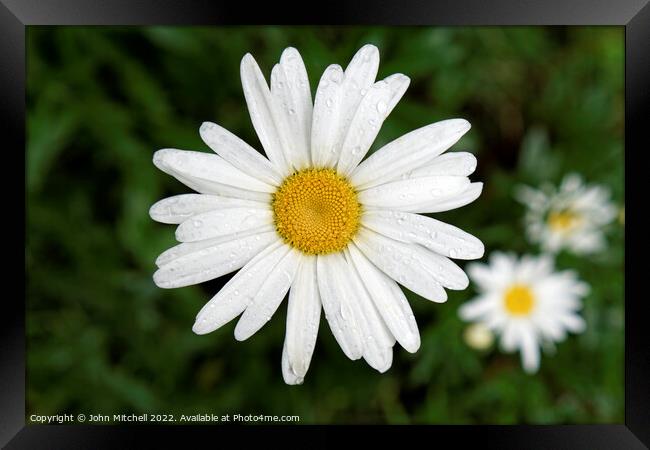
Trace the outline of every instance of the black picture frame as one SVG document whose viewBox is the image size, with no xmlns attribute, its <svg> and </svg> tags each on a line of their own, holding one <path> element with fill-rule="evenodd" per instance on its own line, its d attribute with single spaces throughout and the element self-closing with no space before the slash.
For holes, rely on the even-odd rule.
<svg viewBox="0 0 650 450">
<path fill-rule="evenodd" d="M 189 440 L 223 438 L 223 434 L 235 434 L 241 447 L 257 435 L 285 440 L 290 437 L 292 446 L 339 445 L 338 433 L 343 430 L 367 443 L 371 441 L 400 443 L 429 438 L 434 446 L 442 439 L 461 447 L 470 444 L 506 449 L 582 449 L 628 449 L 647 448 L 650 444 L 650 339 L 642 308 L 647 301 L 641 286 L 646 266 L 641 258 L 649 243 L 642 233 L 648 229 L 644 203 L 642 155 L 650 149 L 650 139 L 644 129 L 650 116 L 650 7 L 647 0 L 552 0 L 543 2 L 532 0 L 457 0 L 453 2 L 414 1 L 352 2 L 326 2 L 316 14 L 314 3 L 306 3 L 302 17 L 297 17 L 298 5 L 282 7 L 274 2 L 265 4 L 170 0 L 0 0 L 0 114 L 3 131 L 4 154 L 14 155 L 24 163 L 25 135 L 25 81 L 26 71 L 25 38 L 27 25 L 169 25 L 280 24 L 469 25 L 617 25 L 625 27 L 625 185 L 627 209 L 625 259 L 625 424 L 538 426 L 451 426 L 365 427 L 358 433 L 347 427 L 311 426 L 249 427 L 244 434 L 237 426 L 141 426 L 25 425 L 25 308 L 18 296 L 5 292 L 0 320 L 0 444 L 9 448 L 142 448 L 189 444 Z M 24 182 L 24 171 L 6 170 L 18 180 L 3 179 L 4 191 L 10 196 L 18 181 Z M 11 239 L 17 260 L 24 260 L 24 252 L 17 239 Z M 6 236 L 26 236 L 24 231 L 12 230 Z M 25 197 L 14 195 L 16 202 L 25 205 Z M 11 228 L 20 226 L 20 220 L 9 220 Z M 7 255 L 5 261 L 14 260 Z"/>
</svg>

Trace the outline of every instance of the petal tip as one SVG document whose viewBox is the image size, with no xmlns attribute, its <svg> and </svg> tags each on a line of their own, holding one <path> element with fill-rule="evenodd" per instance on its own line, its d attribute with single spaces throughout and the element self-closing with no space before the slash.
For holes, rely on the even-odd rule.
<svg viewBox="0 0 650 450">
<path fill-rule="evenodd" d="M 154 273 L 153 278 L 154 284 L 158 287 L 164 289 L 170 289 L 171 287 L 168 281 L 164 279 L 164 274 L 163 269 L 159 269 Z"/>
<path fill-rule="evenodd" d="M 373 44 L 369 43 L 367 43 L 362 46 L 359 50 L 359 52 L 363 52 L 368 54 L 370 56 L 379 55 L 379 50 L 377 46 Z"/>
<path fill-rule="evenodd" d="M 197 318 L 193 326 L 192 325 L 192 330 L 195 334 L 200 335 L 204 335 L 210 333 L 212 330 L 204 324 L 206 323 L 202 321 L 197 317 Z"/>
<path fill-rule="evenodd" d="M 206 133 L 211 131 L 215 129 L 216 125 L 215 123 L 207 121 L 203 121 L 199 128 L 199 132 L 202 136 Z"/>
<path fill-rule="evenodd" d="M 412 341 L 406 342 L 406 346 L 402 347 L 406 350 L 410 353 L 416 353 L 419 349 L 421 345 L 421 342 L 419 336 L 417 336 L 417 339 L 413 339 Z"/>
<path fill-rule="evenodd" d="M 155 166 L 162 170 L 163 170 L 164 164 L 164 160 L 169 153 L 166 149 L 161 149 L 156 151 L 153 155 L 152 160 Z"/>
<path fill-rule="evenodd" d="M 157 202 L 150 207 L 148 213 L 150 218 L 155 221 L 158 222 L 159 215 L 158 212 L 158 203 L 160 202 Z"/>
<path fill-rule="evenodd" d="M 251 335 L 244 330 L 243 329 L 240 325 L 241 322 L 238 322 L 237 326 L 235 328 L 234 332 L 234 336 L 237 341 L 244 341 L 250 337 Z"/>
<path fill-rule="evenodd" d="M 299 52 L 295 47 L 289 46 L 284 49 L 281 55 L 280 62 L 283 63 L 285 59 L 290 59 L 296 57 L 300 57 L 300 53 Z"/>
<path fill-rule="evenodd" d="M 461 118 L 457 118 L 459 119 L 453 119 L 455 120 L 460 132 L 465 133 L 471 129 L 471 125 L 470 122 L 465 119 Z"/>
</svg>

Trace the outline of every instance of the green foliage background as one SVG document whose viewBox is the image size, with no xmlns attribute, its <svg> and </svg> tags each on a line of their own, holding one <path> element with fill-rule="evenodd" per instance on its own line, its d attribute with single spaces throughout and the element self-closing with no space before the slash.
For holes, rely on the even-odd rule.
<svg viewBox="0 0 650 450">
<path fill-rule="evenodd" d="M 239 61 L 246 52 L 253 53 L 267 76 L 285 46 L 297 46 L 306 62 L 313 91 L 322 72 L 329 63 L 346 64 L 359 46 L 370 41 L 381 49 L 380 78 L 399 71 L 412 78 L 411 86 L 382 128 L 373 150 L 406 132 L 441 119 L 464 116 L 474 127 L 453 150 L 470 150 L 480 161 L 473 179 L 486 182 L 484 192 L 476 202 L 458 210 L 435 215 L 483 239 L 487 256 L 494 249 L 536 254 L 537 249 L 525 242 L 522 223 L 523 207 L 512 198 L 513 187 L 519 183 L 557 182 L 569 171 L 581 172 L 588 181 L 608 184 L 618 205 L 623 206 L 623 30 L 619 27 L 568 28 L 520 27 L 450 28 L 246 27 L 242 28 L 30 27 L 28 33 L 27 245 L 26 249 L 28 382 L 28 414 L 78 413 L 299 414 L 303 423 L 592 423 L 623 422 L 623 225 L 615 222 L 608 232 L 609 249 L 592 259 L 560 254 L 558 268 L 574 268 L 593 288 L 583 307 L 588 330 L 559 344 L 555 354 L 544 354 L 539 374 L 525 375 L 516 354 L 501 354 L 497 348 L 479 354 L 464 343 L 457 308 L 474 295 L 473 289 L 449 292 L 449 302 L 437 305 L 408 293 L 422 334 L 422 348 L 413 356 L 396 345 L 394 366 L 382 376 L 362 362 L 350 362 L 339 349 L 323 318 L 315 354 L 304 386 L 285 386 L 280 369 L 286 306 L 255 336 L 242 344 L 232 337 L 235 321 L 207 336 L 195 336 L 190 329 L 197 312 L 227 278 L 177 290 L 158 289 L 151 280 L 156 256 L 174 243 L 173 227 L 152 222 L 147 209 L 160 198 L 190 190 L 155 168 L 151 161 L 154 150 L 167 147 L 208 151 L 197 132 L 202 120 L 216 121 L 261 150 L 249 119 L 239 80 Z"/>
</svg>

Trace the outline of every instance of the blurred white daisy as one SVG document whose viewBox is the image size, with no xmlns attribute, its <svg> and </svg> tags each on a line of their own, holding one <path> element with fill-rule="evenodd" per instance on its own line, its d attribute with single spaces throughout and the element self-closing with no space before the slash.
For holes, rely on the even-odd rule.
<svg viewBox="0 0 650 450">
<path fill-rule="evenodd" d="M 483 183 L 471 183 L 468 177 L 476 168 L 476 158 L 468 152 L 442 154 L 471 128 L 468 122 L 459 118 L 427 125 L 389 143 L 362 162 L 383 122 L 406 90 L 410 79 L 399 73 L 375 82 L 379 61 L 378 48 L 367 44 L 357 52 L 346 69 L 331 64 L 321 77 L 313 106 L 308 76 L 300 54 L 293 48 L 287 48 L 271 72 L 270 90 L 253 56 L 246 54 L 241 63 L 241 80 L 251 119 L 268 159 L 230 132 L 213 123 L 202 123 L 199 135 L 216 154 L 166 149 L 154 153 L 154 164 L 199 193 L 166 198 L 152 206 L 150 216 L 157 221 L 179 225 L 175 237 L 182 243 L 162 253 L 156 262 L 155 284 L 164 288 L 186 287 L 241 269 L 199 312 L 192 330 L 198 334 L 210 333 L 241 314 L 235 333 L 236 340 L 246 340 L 270 320 L 289 290 L 288 310 L 282 363 L 283 377 L 288 384 L 301 383 L 309 367 L 316 340 L 322 306 L 330 328 L 345 354 L 352 359 L 363 358 L 373 367 L 383 373 L 392 364 L 392 347 L 396 341 L 412 353 L 421 345 L 418 329 L 407 299 L 395 281 L 429 300 L 442 303 L 448 298 L 444 289 L 465 289 L 469 282 L 464 272 L 448 258 L 471 259 L 482 257 L 485 248 L 478 239 L 448 224 L 417 214 L 445 211 L 468 204 L 479 196 Z"/>
<path fill-rule="evenodd" d="M 613 221 L 617 215 L 617 209 L 610 200 L 610 192 L 606 187 L 598 185 L 586 185 L 578 174 L 573 173 L 565 176 L 559 188 L 546 183 L 540 190 L 521 185 L 516 192 L 516 198 L 528 208 L 524 219 L 529 239 L 533 242 L 540 244 L 544 251 L 556 253 L 564 248 L 578 255 L 595 253 L 605 247 L 603 227 Z"/>
<path fill-rule="evenodd" d="M 582 306 L 582 299 L 589 291 L 588 285 L 578 279 L 573 271 L 554 272 L 553 259 L 549 254 L 538 257 L 525 255 L 519 259 L 514 255 L 494 251 L 490 256 L 489 264 L 473 263 L 468 266 L 468 272 L 477 289 L 479 296 L 461 306 L 458 313 L 463 320 L 482 323 L 499 335 L 501 347 L 508 352 L 520 351 L 523 368 L 528 372 L 537 372 L 540 361 L 540 346 L 544 344 L 563 341 L 567 331 L 579 333 L 585 330 L 585 322 L 578 312 Z"/>
</svg>

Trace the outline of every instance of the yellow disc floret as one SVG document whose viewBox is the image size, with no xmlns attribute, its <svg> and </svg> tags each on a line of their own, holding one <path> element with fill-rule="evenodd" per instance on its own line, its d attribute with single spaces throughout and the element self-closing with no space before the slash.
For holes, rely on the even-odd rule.
<svg viewBox="0 0 650 450">
<path fill-rule="evenodd" d="M 533 308 L 535 300 L 532 290 L 527 286 L 523 284 L 514 284 L 505 291 L 504 298 L 505 308 L 510 314 L 519 316 L 528 315 Z"/>
<path fill-rule="evenodd" d="M 324 254 L 340 251 L 348 244 L 358 229 L 361 209 L 355 190 L 346 178 L 339 175 L 332 169 L 306 169 L 288 176 L 273 195 L 272 206 L 277 231 L 286 243 L 308 254 Z"/>
<path fill-rule="evenodd" d="M 554 211 L 549 214 L 547 219 L 549 227 L 553 230 L 560 233 L 566 233 L 570 231 L 580 224 L 582 220 L 579 214 L 569 210 L 565 210 L 563 211 Z"/>
</svg>

